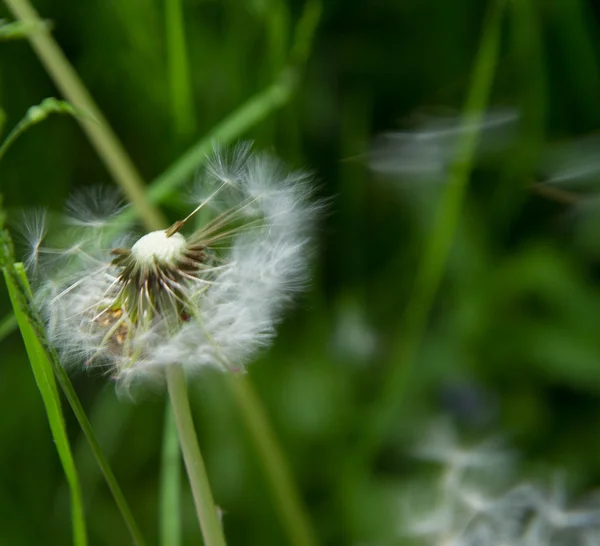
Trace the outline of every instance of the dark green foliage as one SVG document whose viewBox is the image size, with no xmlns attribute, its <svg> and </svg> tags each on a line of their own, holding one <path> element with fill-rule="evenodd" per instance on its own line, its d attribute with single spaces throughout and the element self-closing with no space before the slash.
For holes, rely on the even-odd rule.
<svg viewBox="0 0 600 546">
<path fill-rule="evenodd" d="M 242 136 L 274 150 L 292 165 L 312 169 L 329 208 L 322 218 L 312 288 L 288 315 L 274 346 L 249 367 L 249 374 L 265 403 L 313 519 L 322 544 L 401 544 L 393 535 L 400 518 L 395 498 L 413 469 L 410 444 L 438 414 L 450 415 L 467 436 L 510 434 L 532 473 L 539 468 L 563 468 L 574 490 L 587 489 L 600 481 L 600 205 L 595 202 L 600 172 L 586 177 L 587 185 L 542 186 L 546 157 L 555 147 L 600 129 L 600 63 L 598 36 L 600 12 L 585 0 L 506 1 L 500 53 L 489 105 L 514 109 L 521 116 L 513 139 L 503 148 L 476 158 L 448 262 L 416 352 L 415 368 L 391 428 L 381 439 L 375 459 L 349 473 L 346 463 L 361 441 L 371 410 L 388 378 L 405 331 L 406 310 L 444 183 L 377 175 L 368 169 L 368 151 L 379 132 L 419 128 L 419 116 L 458 116 L 470 91 L 471 74 L 484 25 L 486 1 L 381 0 L 324 2 L 320 27 L 291 101 Z M 303 3 L 272 0 L 183 1 L 194 119 L 178 129 L 168 80 L 163 1 L 49 2 L 36 2 L 41 16 L 51 20 L 54 34 L 145 178 L 153 181 L 223 118 L 278 78 L 290 59 L 295 67 L 308 53 L 300 46 L 290 53 Z M 14 333 L 0 342 L 0 545 L 67 544 L 70 536 L 68 494 L 20 338 Z M 195 381 L 190 396 L 217 503 L 222 507 L 229 545 L 285 544 L 286 539 L 265 484 L 264 476 L 223 378 L 209 370 Z M 163 412 L 162 393 L 137 394 L 135 403 L 106 393 L 106 376 L 81 372 L 74 377 L 75 386 L 149 545 L 157 543 L 158 478 Z M 71 192 L 85 186 L 113 183 L 77 124 L 68 116 L 55 116 L 23 133 L 0 163 L 0 185 L 10 228 L 18 225 L 22 208 L 43 206 L 58 209 Z M 4 137 L 30 107 L 58 93 L 25 40 L 0 41 L 0 104 L 5 114 Z M 85 500 L 90 544 L 129 544 L 128 534 L 71 414 L 66 414 Z M 184 544 L 197 544 L 200 537 L 186 485 L 182 508 Z M 187 209 L 185 190 L 177 189 L 163 201 L 171 222 Z M 0 319 L 10 311 L 4 287 L 0 291 Z"/>
</svg>

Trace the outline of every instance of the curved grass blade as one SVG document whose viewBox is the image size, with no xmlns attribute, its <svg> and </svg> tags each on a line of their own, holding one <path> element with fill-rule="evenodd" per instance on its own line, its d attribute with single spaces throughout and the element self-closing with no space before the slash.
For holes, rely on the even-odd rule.
<svg viewBox="0 0 600 546">
<path fill-rule="evenodd" d="M 50 97 L 45 99 L 38 105 L 32 106 L 28 109 L 26 114 L 18 124 L 13 129 L 8 135 L 0 147 L 0 161 L 8 149 L 20 135 L 32 126 L 46 119 L 51 114 L 65 114 L 77 117 L 84 115 L 82 113 L 78 113 L 70 103 Z"/>
<path fill-rule="evenodd" d="M 43 400 L 51 431 L 70 490 L 72 515 L 73 535 L 73 541 L 76 546 L 86 546 L 88 542 L 86 528 L 82 498 L 81 489 L 68 438 L 61 406 L 60 398 L 51 364 L 28 318 L 27 308 L 19 285 L 26 279 L 22 264 L 4 267 L 4 275 L 11 301 L 35 379 Z"/>
<path fill-rule="evenodd" d="M 114 474 L 101 448 L 86 414 L 78 398 L 66 372 L 60 364 L 55 350 L 45 342 L 43 327 L 30 304 L 31 292 L 23 264 L 18 263 L 13 266 L 5 266 L 5 274 L 8 283 L 9 279 L 13 279 L 12 285 L 17 291 L 18 301 L 23 311 L 23 315 L 28 322 L 30 331 L 36 338 L 38 345 L 51 369 L 74 413 L 82 430 L 99 465 L 119 510 L 131 534 L 135 546 L 144 546 L 145 542 Z M 15 311 L 20 327 L 20 321 L 15 307 Z M 15 271 L 13 275 L 6 274 L 12 270 Z"/>
<path fill-rule="evenodd" d="M 188 54 L 186 45 L 184 19 L 181 0 L 165 0 L 165 43 L 167 56 L 168 81 L 170 90 L 172 113 L 175 130 L 178 136 L 184 136 L 194 132 L 195 126 L 195 113 L 189 66 Z"/>
</svg>

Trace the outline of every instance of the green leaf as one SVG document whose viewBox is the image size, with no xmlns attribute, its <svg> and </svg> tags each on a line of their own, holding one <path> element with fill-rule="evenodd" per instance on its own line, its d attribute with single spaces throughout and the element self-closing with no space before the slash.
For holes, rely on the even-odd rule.
<svg viewBox="0 0 600 546">
<path fill-rule="evenodd" d="M 49 365 L 56 378 L 74 413 L 96 459 L 119 510 L 130 532 L 133 542 L 137 546 L 143 546 L 145 542 L 113 472 L 102 450 L 85 412 L 63 367 L 61 366 L 55 351 L 48 344 L 43 344 L 38 340 L 44 340 L 43 329 L 39 319 L 30 304 L 31 292 L 25 272 L 23 264 L 19 263 L 12 265 L 7 265 L 4 269 L 5 277 L 11 296 L 11 300 L 15 298 L 13 305 L 19 326 L 23 332 L 21 317 L 26 321 L 27 330 L 26 347 L 30 351 L 27 343 L 33 333 L 36 343 L 35 348 L 43 353 L 45 363 Z"/>
<path fill-rule="evenodd" d="M 80 484 L 73 458 L 67 434 L 58 391 L 51 364 L 28 318 L 27 307 L 20 284 L 27 286 L 27 281 L 23 265 L 19 263 L 4 269 L 4 276 L 15 315 L 26 349 L 36 382 L 41 394 L 46 411 L 51 431 L 70 490 L 72 510 L 73 539 L 76 546 L 87 546 L 87 536 Z"/>
</svg>

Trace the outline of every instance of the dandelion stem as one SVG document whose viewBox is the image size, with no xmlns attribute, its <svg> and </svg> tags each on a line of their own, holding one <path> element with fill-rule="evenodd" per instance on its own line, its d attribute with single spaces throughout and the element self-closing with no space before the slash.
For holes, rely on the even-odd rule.
<svg viewBox="0 0 600 546">
<path fill-rule="evenodd" d="M 286 459 L 268 423 L 268 419 L 260 400 L 251 383 L 244 376 L 230 374 L 227 378 L 227 382 L 236 399 L 241 411 L 241 415 L 259 454 L 259 459 L 264 467 L 269 481 L 275 504 L 291 542 L 296 546 L 315 546 L 317 541 L 289 470 L 285 463 Z"/>
<path fill-rule="evenodd" d="M 165 411 L 163 437 L 161 474 L 160 485 L 160 512 L 159 521 L 161 542 L 161 546 L 177 546 L 181 545 L 180 500 L 180 482 L 181 464 L 179 444 L 177 427 L 174 418 L 173 410 L 170 404 L 166 404 Z"/>
<path fill-rule="evenodd" d="M 221 525 L 210 487 L 206 470 L 197 439 L 192 418 L 183 368 L 179 365 L 172 365 L 167 368 L 167 382 L 169 394 L 178 431 L 180 443 L 189 480 L 204 540 L 205 546 L 225 546 L 226 544 Z"/>
</svg>

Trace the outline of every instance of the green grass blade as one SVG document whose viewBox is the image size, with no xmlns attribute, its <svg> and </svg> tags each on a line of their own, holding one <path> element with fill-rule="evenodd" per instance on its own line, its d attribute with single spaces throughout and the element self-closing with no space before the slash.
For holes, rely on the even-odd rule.
<svg viewBox="0 0 600 546">
<path fill-rule="evenodd" d="M 23 265 L 19 263 L 5 268 L 5 275 L 8 281 L 13 278 L 12 286 L 17 290 L 16 294 L 22 309 L 28 308 L 25 317 L 29 325 L 28 332 L 33 333 L 36 339 L 44 341 L 43 345 L 38 341 L 37 347 L 45 353 L 46 360 L 49 364 L 78 421 L 81 428 L 100 467 L 117 506 L 129 530 L 135 545 L 144 546 L 145 542 L 113 472 L 102 450 L 91 425 L 66 372 L 60 364 L 57 354 L 44 340 L 43 328 L 38 317 L 34 315 L 30 300 L 31 292 Z M 13 266 L 17 275 L 7 275 L 6 273 Z M 19 314 L 15 314 L 20 327 Z"/>
<path fill-rule="evenodd" d="M 171 102 L 175 131 L 178 136 L 184 136 L 193 132 L 195 128 L 195 112 L 190 78 L 188 53 L 186 46 L 184 20 L 181 0 L 165 0 L 165 41 L 167 56 L 167 65 Z"/>
<path fill-rule="evenodd" d="M 238 138 L 273 112 L 287 103 L 297 87 L 301 71 L 310 53 L 315 32 L 321 16 L 322 8 L 320 0 L 308 0 L 294 32 L 294 41 L 291 51 L 290 60 L 294 67 L 284 70 L 272 84 L 251 98 L 217 125 L 164 172 L 151 183 L 148 196 L 152 203 L 159 203 L 164 201 L 172 191 L 184 184 L 205 161 L 215 142 L 226 144 Z"/>
<path fill-rule="evenodd" d="M 51 349 L 52 357 L 53 369 L 59 383 L 87 439 L 91 449 L 98 463 L 119 510 L 128 528 L 135 545 L 138 546 L 144 546 L 145 542 L 131 510 L 124 496 L 116 478 L 102 450 L 89 420 L 77 396 L 65 370 L 60 364 L 54 352 Z"/>
<path fill-rule="evenodd" d="M 90 422 L 96 435 L 98 441 L 102 446 L 102 452 L 108 460 L 112 459 L 122 442 L 126 427 L 132 412 L 132 405 L 118 402 L 115 398 L 114 385 L 108 384 L 96 398 L 92 407 L 88 412 Z M 86 504 L 90 503 L 103 479 L 102 472 L 88 444 L 87 438 L 82 435 L 75 444 L 74 449 L 75 460 L 79 471 L 84 491 L 84 500 Z"/>
<path fill-rule="evenodd" d="M 9 148 L 20 135 L 32 126 L 46 119 L 51 114 L 66 114 L 75 117 L 82 116 L 82 113 L 78 113 L 70 103 L 51 97 L 45 99 L 38 105 L 30 107 L 25 115 L 22 119 L 7 136 L 0 146 L 0 161 Z"/>
<path fill-rule="evenodd" d="M 73 534 L 73 541 L 76 546 L 87 546 L 87 537 L 81 489 L 67 434 L 62 411 L 60 398 L 51 364 L 30 323 L 27 312 L 27 307 L 23 300 L 22 291 L 18 284 L 26 284 L 27 280 L 21 263 L 4 268 L 4 275 L 10 298 L 26 349 L 35 379 L 43 400 L 51 431 L 70 490 L 71 498 Z"/>
<path fill-rule="evenodd" d="M 305 5 L 303 12 L 296 26 L 294 40 L 290 56 L 292 62 L 300 66 L 305 65 L 311 53 L 315 33 L 322 15 L 322 4 L 321 0 L 308 0 Z"/>
<path fill-rule="evenodd" d="M 181 492 L 181 460 L 178 433 L 171 405 L 167 404 L 165 411 L 165 418 L 161 459 L 160 496 L 159 522 L 161 546 L 179 546 L 181 542 L 180 498 Z"/>
<path fill-rule="evenodd" d="M 154 203 L 159 203 L 163 201 L 177 188 L 188 181 L 198 167 L 202 165 L 211 151 L 215 142 L 226 144 L 237 138 L 278 108 L 286 103 L 296 86 L 297 78 L 296 73 L 292 71 L 286 71 L 282 76 L 267 88 L 250 99 L 211 130 L 211 132 L 199 141 L 162 174 L 152 182 L 148 194 L 149 199 Z"/>
<path fill-rule="evenodd" d="M 0 343 L 13 332 L 17 329 L 17 321 L 15 316 L 13 313 L 9 313 L 5 318 L 0 321 Z"/>
</svg>

